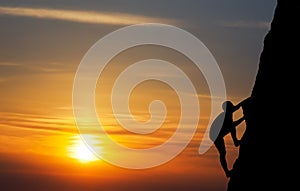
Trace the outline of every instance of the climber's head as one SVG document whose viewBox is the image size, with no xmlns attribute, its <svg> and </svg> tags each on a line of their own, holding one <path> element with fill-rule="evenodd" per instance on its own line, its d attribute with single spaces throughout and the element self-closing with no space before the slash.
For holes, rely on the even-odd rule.
<svg viewBox="0 0 300 191">
<path fill-rule="evenodd" d="M 229 112 L 233 110 L 234 106 L 231 101 L 225 101 L 222 105 L 223 110 L 225 111 L 229 111 Z"/>
</svg>

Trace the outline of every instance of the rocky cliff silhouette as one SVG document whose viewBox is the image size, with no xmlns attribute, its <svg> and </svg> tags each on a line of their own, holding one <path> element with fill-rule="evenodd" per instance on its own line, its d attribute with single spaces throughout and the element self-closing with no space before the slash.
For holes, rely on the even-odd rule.
<svg viewBox="0 0 300 191">
<path fill-rule="evenodd" d="M 294 138 L 299 127 L 300 122 L 295 114 L 294 109 L 298 114 L 299 108 L 297 102 L 297 89 L 299 89 L 298 80 L 299 73 L 297 69 L 300 61 L 300 32 L 299 27 L 300 21 L 299 17 L 300 11 L 299 1 L 285 0 L 278 0 L 276 6 L 270 29 L 265 37 L 262 52 L 260 56 L 259 68 L 254 86 L 252 90 L 251 97 L 243 107 L 244 114 L 247 128 L 242 138 L 239 155 L 233 166 L 233 173 L 228 184 L 228 191 L 263 190 L 294 190 L 295 184 L 299 187 L 293 171 L 297 173 L 298 165 L 300 162 L 296 156 L 299 149 L 295 142 L 300 138 Z"/>
</svg>

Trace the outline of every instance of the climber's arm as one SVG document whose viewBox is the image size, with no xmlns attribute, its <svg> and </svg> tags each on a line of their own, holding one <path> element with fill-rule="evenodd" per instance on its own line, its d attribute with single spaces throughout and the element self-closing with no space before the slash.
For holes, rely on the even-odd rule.
<svg viewBox="0 0 300 191">
<path fill-rule="evenodd" d="M 242 117 L 236 121 L 233 122 L 234 127 L 240 124 L 245 118 L 244 116 Z"/>
</svg>

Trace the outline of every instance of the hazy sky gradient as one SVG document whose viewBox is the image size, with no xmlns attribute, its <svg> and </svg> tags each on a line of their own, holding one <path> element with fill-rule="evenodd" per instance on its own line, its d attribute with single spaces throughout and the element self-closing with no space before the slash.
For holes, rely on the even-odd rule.
<svg viewBox="0 0 300 191">
<path fill-rule="evenodd" d="M 137 22 L 162 20 L 160 21 L 178 21 L 178 26 L 190 32 L 204 42 L 216 58 L 223 72 L 228 86 L 229 94 L 245 96 L 249 95 L 257 69 L 259 56 L 262 46 L 262 40 L 268 29 L 268 24 L 272 17 L 275 1 L 228 1 L 224 2 L 214 1 L 171 1 L 92 1 L 86 4 L 79 1 L 21 1 L 2 1 L 0 10 L 1 18 L 1 45 L 0 62 L 24 63 L 24 62 L 42 65 L 55 62 L 72 64 L 74 70 L 83 55 L 92 44 L 104 35 L 124 25 Z M 108 20 L 101 25 L 93 15 L 105 14 L 109 16 L 115 15 L 110 26 Z M 69 13 L 83 12 L 89 14 L 82 18 L 56 14 L 54 11 L 65 10 Z M 48 10 L 47 14 L 36 18 L 41 10 Z M 21 13 L 24 8 L 31 9 L 31 14 L 25 12 Z M 130 19 L 123 18 L 122 14 L 128 14 Z M 19 11 L 13 11 L 11 7 L 18 7 Z M 2 79 L 7 72 L 1 70 Z M 16 12 L 21 15 L 16 17 Z M 77 22 L 89 22 L 83 24 Z M 38 12 L 33 10 L 40 9 Z"/>
</svg>

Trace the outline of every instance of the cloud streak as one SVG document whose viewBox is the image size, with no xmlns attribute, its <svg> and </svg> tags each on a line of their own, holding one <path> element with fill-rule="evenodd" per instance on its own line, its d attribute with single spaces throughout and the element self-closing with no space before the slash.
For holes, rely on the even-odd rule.
<svg viewBox="0 0 300 191">
<path fill-rule="evenodd" d="M 157 23 L 173 23 L 176 21 L 172 20 L 159 18 L 143 16 L 144 15 L 127 14 L 115 12 L 97 12 L 74 10 L 53 9 L 45 8 L 19 7 L 8 7 L 0 6 L 0 14 L 7 15 L 24 17 L 28 17 L 42 19 L 48 19 L 61 20 L 80 23 L 95 24 L 119 25 L 128 25 L 142 23 L 150 23 L 148 22 Z"/>
<path fill-rule="evenodd" d="M 0 62 L 0 68 L 2 66 L 6 67 L 15 66 L 20 66 L 22 65 L 18 63 L 6 62 Z"/>
<path fill-rule="evenodd" d="M 221 21 L 220 24 L 221 26 L 233 28 L 247 28 L 264 29 L 268 29 L 270 26 L 270 22 L 260 21 L 250 21 L 239 20 L 235 21 Z"/>
<path fill-rule="evenodd" d="M 26 130 L 32 130 L 48 132 L 52 132 L 69 133 L 74 134 L 72 133 L 77 133 L 76 129 L 75 124 L 72 118 L 67 118 L 49 117 L 38 115 L 22 114 L 18 113 L 0 112 L 0 129 L 3 130 L 5 129 L 8 130 L 10 126 L 12 128 L 16 128 Z"/>
</svg>

